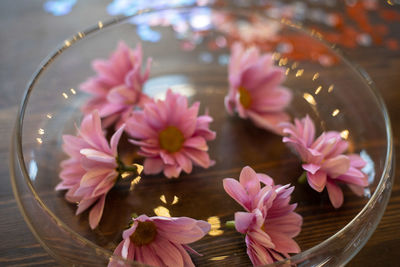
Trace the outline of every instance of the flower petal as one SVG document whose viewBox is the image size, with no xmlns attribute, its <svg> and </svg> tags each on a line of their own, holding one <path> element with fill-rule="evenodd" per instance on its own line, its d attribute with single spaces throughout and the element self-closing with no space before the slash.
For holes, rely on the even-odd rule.
<svg viewBox="0 0 400 267">
<path fill-rule="evenodd" d="M 232 197 L 238 203 L 248 211 L 251 211 L 251 201 L 246 191 L 243 187 L 237 180 L 230 178 L 227 178 L 223 179 L 223 185 L 224 189 L 228 195 Z"/>
<path fill-rule="evenodd" d="M 322 171 L 318 171 L 314 174 L 307 172 L 307 179 L 310 186 L 315 190 L 319 192 L 322 192 L 326 184 L 327 180 L 327 176 L 326 172 Z"/>
<path fill-rule="evenodd" d="M 244 212 L 236 212 L 235 215 L 235 227 L 237 231 L 243 234 L 247 233 L 247 232 L 252 226 L 252 224 L 254 224 L 255 215 L 254 213 Z"/>
<path fill-rule="evenodd" d="M 329 197 L 330 200 L 334 208 L 339 208 L 343 203 L 343 193 L 341 188 L 333 182 L 329 180 L 328 181 L 326 185 Z"/>
<path fill-rule="evenodd" d="M 156 174 L 162 171 L 164 164 L 161 158 L 146 158 L 144 161 L 144 173 L 147 174 Z"/>
<path fill-rule="evenodd" d="M 258 178 L 257 174 L 251 167 L 247 166 L 242 169 L 242 170 L 239 177 L 240 183 L 247 192 L 248 193 L 250 198 L 254 198 L 260 190 L 260 182 Z"/>
<path fill-rule="evenodd" d="M 106 196 L 104 194 L 92 208 L 89 214 L 89 224 L 91 228 L 91 229 L 95 229 L 99 223 L 102 216 L 104 207 L 105 201 Z"/>
</svg>

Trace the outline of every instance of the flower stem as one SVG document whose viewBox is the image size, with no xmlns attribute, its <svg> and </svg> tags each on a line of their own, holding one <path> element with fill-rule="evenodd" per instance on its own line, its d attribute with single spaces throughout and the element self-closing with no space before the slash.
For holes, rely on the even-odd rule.
<svg viewBox="0 0 400 267">
<path fill-rule="evenodd" d="M 298 179 L 298 183 L 301 184 L 306 184 L 307 178 L 307 174 L 305 170 L 300 177 Z"/>
<path fill-rule="evenodd" d="M 143 170 L 143 166 L 138 164 L 126 165 L 118 158 L 117 157 L 117 161 L 118 165 L 117 170 L 119 173 L 120 174 L 122 174 L 126 172 L 130 173 L 130 176 L 140 176 L 140 175 Z"/>
<path fill-rule="evenodd" d="M 227 221 L 225 224 L 227 228 L 235 228 L 235 221 Z"/>
</svg>

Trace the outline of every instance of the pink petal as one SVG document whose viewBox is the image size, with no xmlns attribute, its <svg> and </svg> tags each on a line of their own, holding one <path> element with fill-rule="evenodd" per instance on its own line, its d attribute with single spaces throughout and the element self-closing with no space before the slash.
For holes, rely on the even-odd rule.
<svg viewBox="0 0 400 267">
<path fill-rule="evenodd" d="M 171 242 L 170 241 L 159 238 L 159 239 L 154 242 L 153 242 L 152 246 L 156 252 L 157 254 L 161 259 L 163 263 L 163 266 L 184 266 L 184 263 L 182 255 L 180 250 Z"/>
<path fill-rule="evenodd" d="M 307 179 L 310 186 L 315 190 L 319 192 L 322 192 L 326 184 L 327 180 L 327 176 L 326 172 L 322 171 L 318 171 L 314 174 L 307 172 Z"/>
<path fill-rule="evenodd" d="M 354 193 L 358 196 L 360 196 L 360 197 L 364 195 L 365 191 L 365 188 L 364 187 L 350 184 L 348 184 L 348 186 L 351 190 Z"/>
<path fill-rule="evenodd" d="M 118 153 L 117 154 L 117 149 L 120 138 L 124 130 L 125 126 L 125 124 L 123 124 L 112 136 L 110 142 L 111 150 L 114 156 L 116 157 Z"/>
<path fill-rule="evenodd" d="M 326 159 L 323 164 L 322 167 L 323 170 L 326 171 L 331 178 L 335 178 L 347 172 L 350 166 L 350 161 L 348 157 L 344 155 L 339 155 L 334 158 Z"/>
<path fill-rule="evenodd" d="M 208 149 L 208 147 L 206 141 L 203 137 L 197 136 L 190 138 L 186 140 L 185 141 L 183 145 L 186 147 L 188 147 L 204 151 L 207 151 Z"/>
<path fill-rule="evenodd" d="M 93 203 L 97 201 L 97 198 L 86 198 L 79 202 L 78 207 L 75 214 L 78 215 L 80 214 L 90 207 Z"/>
<path fill-rule="evenodd" d="M 112 156 L 106 153 L 93 149 L 82 149 L 81 148 L 80 153 L 88 158 L 88 159 L 100 162 L 109 163 L 115 163 L 115 158 Z"/>
<path fill-rule="evenodd" d="M 165 165 L 164 170 L 164 175 L 168 178 L 178 178 L 182 170 L 182 168 L 177 166 L 178 165 Z"/>
<path fill-rule="evenodd" d="M 235 227 L 237 231 L 243 234 L 247 233 L 247 232 L 252 225 L 253 224 L 254 224 L 255 215 L 254 213 L 244 212 L 236 212 L 235 215 Z"/>
<path fill-rule="evenodd" d="M 209 156 L 207 152 L 197 150 L 188 148 L 186 148 L 181 152 L 183 153 L 187 156 L 196 164 L 204 168 L 206 168 L 210 167 L 211 163 Z"/>
<path fill-rule="evenodd" d="M 89 214 L 89 222 L 91 229 L 95 229 L 99 223 L 102 216 L 105 202 L 105 196 L 104 194 L 92 208 Z"/>
<path fill-rule="evenodd" d="M 181 244 L 189 244 L 194 242 L 202 238 L 206 234 L 202 228 L 197 225 L 197 221 L 193 219 L 186 217 L 166 218 L 158 217 L 157 219 L 153 219 L 153 221 L 156 225 L 158 230 L 158 234 L 163 237 L 167 239 L 171 242 Z"/>
<path fill-rule="evenodd" d="M 192 170 L 192 164 L 191 160 L 182 153 L 177 152 L 176 154 L 175 152 L 175 158 L 178 164 L 186 173 L 190 173 Z"/>
<path fill-rule="evenodd" d="M 251 201 L 247 193 L 243 187 L 237 180 L 230 178 L 227 178 L 223 179 L 223 185 L 224 189 L 229 196 L 233 198 L 237 202 L 248 211 L 251 211 Z"/>
<path fill-rule="evenodd" d="M 273 243 L 274 243 L 275 247 L 274 249 L 279 252 L 288 253 L 299 253 L 301 250 L 297 243 L 291 238 L 288 236 L 284 234 L 277 232 L 276 232 L 270 231 L 272 232 L 268 232 L 268 233 L 271 238 Z"/>
<path fill-rule="evenodd" d="M 261 173 L 257 173 L 257 176 L 260 182 L 261 182 L 265 185 L 272 186 L 274 185 L 274 179 L 269 176 L 265 174 Z"/>
<path fill-rule="evenodd" d="M 254 197 L 260 190 L 260 183 L 257 174 L 253 169 L 248 166 L 247 166 L 242 169 L 242 170 L 240 174 L 240 183 L 248 193 L 250 198 L 254 198 Z"/>
<path fill-rule="evenodd" d="M 340 187 L 334 183 L 329 180 L 328 181 L 326 185 L 330 201 L 334 207 L 335 208 L 339 208 L 343 203 L 343 193 Z"/>
<path fill-rule="evenodd" d="M 164 260 L 161 256 L 161 259 L 158 255 L 162 249 L 155 249 L 154 246 L 155 242 L 154 242 L 150 244 L 152 245 L 142 246 L 140 248 L 141 258 L 142 262 L 149 266 L 164 266 L 163 262 Z M 181 265 L 175 265 L 178 266 L 183 266 Z M 170 257 L 172 257 L 171 254 Z"/>
<path fill-rule="evenodd" d="M 288 114 L 283 112 L 265 113 L 264 114 L 258 113 L 252 111 L 248 111 L 247 113 L 248 115 L 257 126 L 274 132 L 278 134 L 281 134 L 282 129 L 278 126 L 280 123 L 288 121 L 290 118 Z"/>
<path fill-rule="evenodd" d="M 252 238 L 253 242 L 263 246 L 263 247 L 268 248 L 275 248 L 275 243 L 274 245 L 273 241 L 269 235 L 264 231 L 260 229 L 257 229 L 248 234 L 251 235 L 251 240 Z"/>
<path fill-rule="evenodd" d="M 85 187 L 95 186 L 96 185 L 110 173 L 110 169 L 104 169 L 98 168 L 100 169 L 93 169 L 85 173 L 80 181 L 80 186 Z"/>
<path fill-rule="evenodd" d="M 164 164 L 175 165 L 176 162 L 175 161 L 173 156 L 168 152 L 162 150 L 161 152 L 160 150 L 160 154 L 162 161 L 163 159 Z"/>
<path fill-rule="evenodd" d="M 162 171 L 164 164 L 161 158 L 146 158 L 144 161 L 144 173 L 147 174 L 156 174 Z"/>
<path fill-rule="evenodd" d="M 302 164 L 302 168 L 306 171 L 312 174 L 315 174 L 321 167 L 322 166 L 315 164 L 311 163 L 309 164 Z"/>
<path fill-rule="evenodd" d="M 189 255 L 186 251 L 185 248 L 187 248 L 188 246 L 183 247 L 182 245 L 175 244 L 175 245 L 180 252 L 183 259 L 183 263 L 185 267 L 193 267 L 195 266 L 192 261 L 192 260 Z"/>
<path fill-rule="evenodd" d="M 349 157 L 352 168 L 353 167 L 360 169 L 364 168 L 367 163 L 364 159 L 357 154 L 348 154 L 350 155 L 346 155 Z"/>
</svg>

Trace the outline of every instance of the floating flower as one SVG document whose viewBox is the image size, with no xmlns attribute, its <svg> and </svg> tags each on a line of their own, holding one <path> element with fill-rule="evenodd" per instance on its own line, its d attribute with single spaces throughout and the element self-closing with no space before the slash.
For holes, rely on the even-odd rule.
<svg viewBox="0 0 400 267">
<path fill-rule="evenodd" d="M 96 71 L 97 75 L 88 79 L 87 81 L 80 85 L 80 89 L 94 96 L 83 106 L 83 113 L 88 114 L 97 109 L 99 112 L 100 117 L 104 119 L 103 124 L 106 128 L 114 123 L 117 123 L 116 128 L 120 127 L 123 122 L 127 119 L 135 105 L 141 106 L 149 99 L 146 95 L 142 93 L 142 87 L 149 75 L 151 59 L 147 59 L 147 65 L 144 73 L 141 72 L 142 64 L 142 49 L 139 43 L 135 50 L 130 49 L 122 40 L 118 45 L 116 51 L 111 54 L 109 60 L 95 60 L 92 64 L 93 69 Z"/>
<path fill-rule="evenodd" d="M 342 154 L 348 149 L 348 142 L 342 139 L 340 133 L 335 131 L 324 132 L 315 140 L 315 125 L 308 115 L 301 120 L 295 119 L 295 124 L 286 123 L 282 124 L 283 132 L 289 136 L 283 137 L 283 142 L 290 144 L 297 152 L 300 156 L 303 162 L 302 167 L 306 172 L 308 184 L 316 191 L 321 192 L 326 187 L 332 204 L 335 208 L 339 208 L 343 203 L 343 192 L 337 183 L 343 183 L 348 184 L 351 189 L 359 195 L 362 194 L 364 187 L 368 186 L 367 175 L 360 170 L 366 165 L 364 160 L 359 156 L 355 154 L 346 155 Z"/>
<path fill-rule="evenodd" d="M 246 235 L 245 240 L 247 248 L 247 252 L 254 266 L 258 266 L 272 263 L 279 260 L 289 257 L 289 253 L 299 253 L 300 249 L 296 242 L 292 239 L 301 232 L 302 217 L 293 211 L 298 204 L 289 204 L 290 200 L 290 196 L 294 189 L 288 185 L 283 186 L 279 185 L 274 185 L 272 178 L 264 174 L 257 174 L 254 170 L 249 167 L 244 167 L 240 175 L 239 182 L 231 178 L 224 179 L 223 183 L 225 191 L 242 206 L 244 207 L 247 212 L 235 212 L 235 226 L 237 231 Z M 264 183 L 265 187 L 261 187 L 260 182 Z"/>
<path fill-rule="evenodd" d="M 61 162 L 61 166 L 62 170 L 60 174 L 61 182 L 57 185 L 56 190 L 68 190 L 65 196 L 68 201 L 74 203 L 78 203 L 77 215 L 90 208 L 89 217 L 89 224 L 92 229 L 96 228 L 102 216 L 106 196 L 109 191 L 114 185 L 119 175 L 118 169 L 119 165 L 117 161 L 117 148 L 119 140 L 124 129 L 124 126 L 118 129 L 113 135 L 109 144 L 104 135 L 101 126 L 101 121 L 98 113 L 95 111 L 91 114 L 85 116 L 81 124 L 78 136 L 63 135 L 64 144 L 63 148 L 70 158 Z"/>
<path fill-rule="evenodd" d="M 187 173 L 191 173 L 193 163 L 204 168 L 210 167 L 214 162 L 209 159 L 207 141 L 215 139 L 215 133 L 209 129 L 209 123 L 213 120 L 209 115 L 198 116 L 199 106 L 199 102 L 194 103 L 191 107 L 188 107 L 187 98 L 168 90 L 165 101 L 160 100 L 145 104 L 144 110 L 135 110 L 127 121 L 126 132 L 136 140 L 130 140 L 134 144 L 140 146 L 139 154 L 146 157 L 144 164 L 144 174 L 155 174 L 163 171 L 165 176 L 169 178 L 179 176 L 182 170 Z"/>
<path fill-rule="evenodd" d="M 123 258 L 153 266 L 195 266 L 186 250 L 197 253 L 187 245 L 199 240 L 211 230 L 211 225 L 207 222 L 186 217 L 177 217 L 173 218 L 156 216 L 157 217 L 149 217 L 142 215 L 135 219 L 131 227 L 123 232 L 123 240 L 115 249 L 114 254 Z M 115 266 L 120 266 L 116 260 L 112 260 L 109 265 L 110 267 Z"/>
<path fill-rule="evenodd" d="M 225 107 L 231 115 L 235 109 L 241 118 L 249 118 L 259 127 L 279 133 L 278 124 L 289 120 L 289 116 L 284 111 L 291 100 L 292 95 L 289 90 L 281 85 L 285 79 L 285 75 L 282 68 L 275 66 L 272 54 L 268 54 L 260 55 L 260 51 L 255 47 L 246 49 L 239 43 L 234 43 L 232 47 L 231 58 L 229 64 L 229 82 L 230 86 L 228 95 L 225 98 Z"/>
</svg>

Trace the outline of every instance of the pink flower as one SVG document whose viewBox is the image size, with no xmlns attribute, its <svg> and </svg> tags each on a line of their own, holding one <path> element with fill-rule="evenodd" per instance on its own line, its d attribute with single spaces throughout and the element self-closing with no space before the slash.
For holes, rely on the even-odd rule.
<svg viewBox="0 0 400 267">
<path fill-rule="evenodd" d="M 292 95 L 289 90 L 281 85 L 285 79 L 285 75 L 282 68 L 274 66 L 274 62 L 272 54 L 268 54 L 260 55 L 260 51 L 255 47 L 246 49 L 239 43 L 234 43 L 232 47 L 231 58 L 229 64 L 229 82 L 230 86 L 228 95 L 225 98 L 225 107 L 231 115 L 235 109 L 241 118 L 249 118 L 258 126 L 265 129 L 280 133 L 278 126 L 279 123 L 289 120 L 289 116 L 284 111 L 291 100 Z"/>
<path fill-rule="evenodd" d="M 63 148 L 70 158 L 61 162 L 61 166 L 62 170 L 60 174 L 61 182 L 57 185 L 56 190 L 68 190 L 65 196 L 68 201 L 74 203 L 78 203 L 77 215 L 90 208 L 89 217 L 89 224 L 92 229 L 96 228 L 102 216 L 106 196 L 109 191 L 114 185 L 119 174 L 117 170 L 118 165 L 116 160 L 117 154 L 117 148 L 120 137 L 124 130 L 124 126 L 118 129 L 112 136 L 110 143 L 106 140 L 102 131 L 100 116 L 95 110 L 93 113 L 85 116 L 81 124 L 78 136 L 63 135 L 64 144 Z"/>
<path fill-rule="evenodd" d="M 115 52 L 111 54 L 109 60 L 95 60 L 92 64 L 93 69 L 96 71 L 97 75 L 88 79 L 87 81 L 80 85 L 80 89 L 94 96 L 83 106 L 83 112 L 87 114 L 91 113 L 95 109 L 99 110 L 100 117 L 105 119 L 103 123 L 105 128 L 116 122 L 116 128 L 119 128 L 122 123 L 127 119 L 135 105 L 141 106 L 149 99 L 146 95 L 142 93 L 142 87 L 149 75 L 151 59 L 147 59 L 147 65 L 144 73 L 141 72 L 142 64 L 142 49 L 139 43 L 135 50 L 131 50 L 125 43 L 121 41 L 118 46 Z"/>
<path fill-rule="evenodd" d="M 247 212 L 235 212 L 235 226 L 237 231 L 246 235 L 245 240 L 247 247 L 247 252 L 254 266 L 258 266 L 272 263 L 279 260 L 289 257 L 289 253 L 296 253 L 300 252 L 300 248 L 293 239 L 301 231 L 302 217 L 293 211 L 298 204 L 289 204 L 294 187 L 274 185 L 272 178 L 266 175 L 254 173 L 254 170 L 247 166 L 242 171 L 239 178 L 240 183 L 231 178 L 224 179 L 223 183 L 225 191 L 242 206 L 244 207 Z M 260 182 L 266 185 L 261 188 Z"/>
<path fill-rule="evenodd" d="M 186 250 L 197 253 L 187 245 L 196 241 L 200 240 L 203 236 L 207 234 L 211 227 L 207 222 L 186 217 L 169 218 L 167 217 L 149 217 L 142 215 L 135 219 L 131 227 L 123 232 L 123 240 L 115 249 L 114 254 L 123 258 L 139 262 L 153 266 L 194 266 L 192 261 Z M 120 266 L 116 260 L 112 260 L 108 266 Z"/>
<path fill-rule="evenodd" d="M 367 175 L 360 170 L 366 165 L 364 160 L 359 156 L 355 154 L 347 155 L 342 154 L 348 149 L 348 142 L 342 139 L 339 132 L 333 131 L 324 132 L 315 140 L 315 127 L 313 122 L 308 115 L 301 120 L 295 119 L 295 124 L 286 123 L 282 124 L 283 132 L 289 136 L 283 138 L 283 142 L 288 143 L 295 149 L 300 156 L 303 162 L 302 167 L 306 171 L 308 184 L 316 191 L 321 192 L 326 187 L 332 204 L 335 208 L 339 208 L 343 203 L 343 192 L 337 183 L 343 183 L 348 184 L 351 189 L 359 195 L 362 194 L 364 187 L 368 186 Z"/>
<path fill-rule="evenodd" d="M 194 103 L 191 107 L 188 107 L 187 98 L 168 90 L 165 101 L 146 103 L 143 110 L 135 110 L 127 121 L 127 125 L 126 130 L 129 135 L 138 140 L 131 140 L 132 143 L 140 146 L 140 150 L 139 154 L 146 157 L 144 164 L 144 174 L 154 174 L 164 171 L 164 175 L 169 178 L 179 176 L 182 170 L 187 173 L 192 172 L 192 164 L 198 165 L 204 168 L 210 167 L 213 163 L 208 154 L 208 150 L 207 141 L 215 139 L 215 133 L 209 129 L 209 123 L 213 121 L 209 115 L 198 116 L 199 106 L 199 102 Z"/>
</svg>

